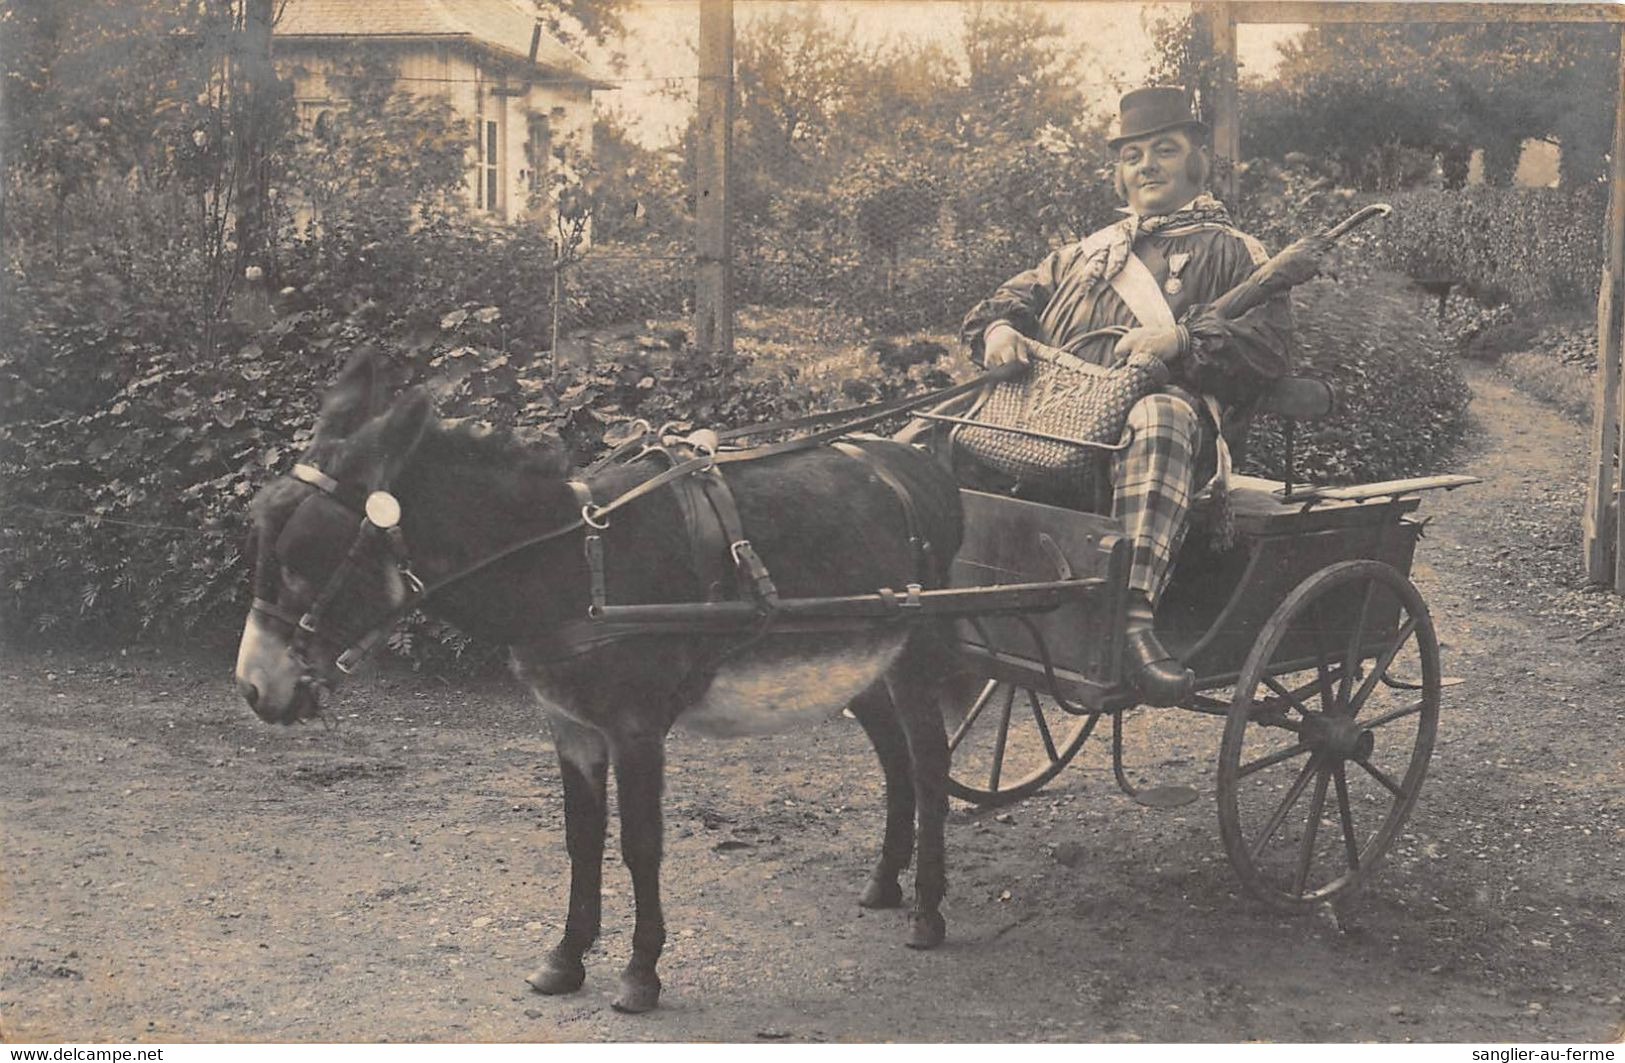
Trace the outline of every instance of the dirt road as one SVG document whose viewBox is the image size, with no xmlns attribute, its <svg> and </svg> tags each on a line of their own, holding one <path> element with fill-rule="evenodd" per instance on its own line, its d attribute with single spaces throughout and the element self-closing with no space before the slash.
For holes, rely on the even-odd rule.
<svg viewBox="0 0 1625 1063">
<path fill-rule="evenodd" d="M 0 665 L 0 1033 L 9 1041 L 1141 1040 L 1618 1041 L 1625 1017 L 1625 606 L 1574 586 L 1583 431 L 1482 374 L 1474 377 L 1479 438 L 1461 466 L 1488 482 L 1423 504 L 1436 519 L 1420 549 L 1416 579 L 1438 622 L 1447 673 L 1467 679 L 1448 691 L 1431 773 L 1398 855 L 1363 895 L 1347 933 L 1326 915 L 1280 918 L 1242 896 L 1223 857 L 1211 801 L 1219 725 L 1196 718 L 1139 760 L 1145 778 L 1192 783 L 1205 800 L 1167 812 L 1141 807 L 1116 793 L 1103 750 L 1088 751 L 1041 795 L 998 815 L 957 808 L 950 821 L 949 943 L 930 955 L 906 951 L 903 914 L 862 912 L 855 902 L 882 828 L 877 771 L 856 724 L 835 719 L 808 733 L 728 744 L 675 736 L 666 806 L 668 947 L 662 1009 L 632 1018 L 608 1007 L 630 939 L 630 889 L 618 865 L 607 873 L 606 932 L 578 996 L 543 999 L 524 985 L 563 916 L 566 874 L 557 768 L 534 713 L 510 683 L 463 688 L 406 676 L 375 677 L 346 693 L 338 732 L 260 725 L 229 689 L 230 654 L 6 654 Z"/>
</svg>

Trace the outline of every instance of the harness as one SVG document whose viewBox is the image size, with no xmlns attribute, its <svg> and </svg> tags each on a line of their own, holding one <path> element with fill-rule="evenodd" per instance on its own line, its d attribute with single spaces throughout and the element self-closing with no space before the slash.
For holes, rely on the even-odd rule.
<svg viewBox="0 0 1625 1063">
<path fill-rule="evenodd" d="M 839 438 L 895 414 L 960 395 L 987 382 L 987 376 L 919 396 L 718 432 L 703 429 L 680 439 L 648 429 L 624 442 L 565 485 L 573 494 L 577 516 L 557 527 L 525 539 L 427 583 L 414 573 L 409 548 L 400 526 L 401 504 L 388 490 L 372 491 L 358 507 L 359 492 L 307 463 L 296 464 L 289 475 L 362 517 L 358 530 L 343 560 L 303 614 L 297 617 L 274 601 L 273 569 L 261 566 L 251 610 L 293 628 L 290 651 L 304 671 L 304 680 L 315 684 L 307 654 L 330 610 L 364 560 L 382 548 L 406 589 L 403 598 L 336 657 L 333 667 L 348 676 L 402 617 L 439 591 L 521 551 L 582 530 L 590 600 L 586 617 L 567 621 L 556 632 L 568 656 L 634 636 L 655 633 L 745 633 L 752 642 L 783 622 L 786 610 L 770 572 L 751 544 L 722 466 L 832 444 L 834 450 L 865 465 L 897 498 L 914 555 L 915 580 L 901 596 L 887 588 L 860 599 L 810 599 L 805 602 L 840 602 L 860 608 L 795 618 L 793 630 L 835 630 L 875 611 L 864 607 L 872 599 L 894 617 L 917 605 L 930 566 L 930 545 L 922 533 L 918 510 L 904 482 L 859 443 Z M 617 606 L 608 601 L 603 533 L 615 511 L 669 486 L 675 492 L 706 601 L 658 606 Z M 669 467 L 605 503 L 596 502 L 589 479 L 612 465 L 638 460 L 652 453 L 667 457 Z M 722 449 L 723 441 L 805 427 L 845 416 L 838 426 L 774 443 L 732 450 Z M 725 598 L 731 582 L 735 597 Z"/>
</svg>

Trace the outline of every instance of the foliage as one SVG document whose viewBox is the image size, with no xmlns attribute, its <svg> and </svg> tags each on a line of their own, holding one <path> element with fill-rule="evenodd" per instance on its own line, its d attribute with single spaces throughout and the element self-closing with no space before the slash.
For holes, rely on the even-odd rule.
<svg viewBox="0 0 1625 1063">
<path fill-rule="evenodd" d="M 599 193 L 593 207 L 593 239 L 599 242 L 622 243 L 685 238 L 692 230 L 692 208 L 682 169 L 682 154 L 676 150 L 658 151 L 641 146 L 628 134 L 624 113 L 600 108 L 594 121 L 591 168 L 599 180 Z"/>
<path fill-rule="evenodd" d="M 1300 354 L 1293 372 L 1327 381 L 1337 394 L 1337 408 L 1331 417 L 1300 427 L 1296 444 L 1298 480 L 1337 484 L 1367 482 L 1426 474 L 1439 470 L 1466 429 L 1470 394 L 1459 367 L 1438 327 L 1399 278 L 1379 275 L 1356 284 L 1317 279 L 1293 291 Z M 1255 422 L 1243 471 L 1279 478 L 1283 470 L 1282 426 L 1269 417 Z"/>
<path fill-rule="evenodd" d="M 1510 307 L 1585 310 L 1593 305 L 1602 266 L 1605 199 L 1600 189 L 1565 190 L 1474 186 L 1457 191 L 1434 189 L 1406 191 L 1380 196 L 1361 194 L 1337 181 L 1335 166 L 1292 152 L 1284 162 L 1256 158 L 1241 168 L 1239 215 L 1245 227 L 1274 249 L 1345 218 L 1361 205 L 1379 200 L 1394 206 L 1392 215 L 1356 231 L 1340 243 L 1328 271 L 1336 276 L 1357 276 L 1383 265 L 1439 292 L 1446 284 L 1460 297 L 1447 303 L 1448 333 L 1464 351 L 1467 343 L 1511 313 Z"/>
<path fill-rule="evenodd" d="M 1450 279 L 1486 303 L 1511 302 L 1520 306 L 1582 307 L 1594 301 L 1602 267 L 1604 198 L 1600 190 L 1586 189 L 1575 192 L 1547 189 L 1473 187 L 1456 193 L 1425 191 L 1403 193 L 1389 198 L 1396 211 L 1381 227 L 1379 251 L 1392 266 L 1418 279 Z"/>
<path fill-rule="evenodd" d="M 135 1 L 116 16 L 96 17 L 104 5 L 15 3 L 5 13 L 22 49 L 6 51 L 8 83 L 31 91 L 7 96 L 7 115 L 38 137 L 6 158 L 5 298 L 0 310 L 0 474 L 6 520 L 0 531 L 0 608 L 7 636 L 46 631 L 117 635 L 227 630 L 240 618 L 245 584 L 238 551 L 244 500 L 297 455 L 323 383 L 351 351 L 370 344 L 416 374 L 443 373 L 477 390 L 456 400 L 478 413 L 488 392 L 525 367 L 542 376 L 538 401 L 554 396 L 561 419 L 585 448 L 597 438 L 567 390 L 573 383 L 534 358 L 550 341 L 553 251 L 543 233 L 475 225 L 460 210 L 465 132 L 444 105 L 402 93 L 365 64 L 334 80 L 348 99 L 319 137 L 292 138 L 286 120 L 266 128 L 281 135 L 273 317 L 267 327 L 235 312 L 234 285 L 242 273 L 233 206 L 237 109 L 205 59 L 234 44 L 230 5 Z M 672 303 L 672 270 L 657 259 L 630 258 L 611 269 L 576 268 L 563 287 L 577 321 L 658 310 Z M 116 78 L 87 77 L 68 91 L 45 91 L 53 82 L 106 60 Z M 462 371 L 473 358 L 491 375 Z"/>
<path fill-rule="evenodd" d="M 1486 177 L 1493 186 L 1509 184 L 1525 138 L 1545 138 L 1563 145 L 1562 183 L 1573 189 L 1600 181 L 1611 132 L 1619 36 L 1605 25 L 1485 24 L 1315 25 L 1284 45 L 1274 79 L 1241 83 L 1242 156 L 1280 161 L 1290 152 L 1302 152 L 1333 165 L 1338 180 L 1366 191 L 1386 191 L 1430 182 L 1437 162 L 1446 187 L 1461 187 L 1473 148 L 1484 148 Z M 1162 20 L 1156 25 L 1156 77 L 1211 92 L 1216 68 L 1204 22 L 1190 17 Z"/>
<path fill-rule="evenodd" d="M 287 235 L 296 240 L 314 225 L 322 238 L 345 246 L 398 238 L 419 225 L 461 217 L 466 199 L 459 194 L 465 178 L 466 130 L 445 98 L 411 96 L 397 88 L 388 56 L 352 58 L 328 75 L 333 92 L 343 102 L 315 129 L 292 138 L 285 177 L 291 193 L 285 197 L 283 222 L 295 230 Z"/>
</svg>

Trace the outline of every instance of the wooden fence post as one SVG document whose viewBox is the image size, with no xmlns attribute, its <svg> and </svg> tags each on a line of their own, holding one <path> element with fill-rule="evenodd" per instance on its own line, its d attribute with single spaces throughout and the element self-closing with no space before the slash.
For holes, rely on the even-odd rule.
<svg viewBox="0 0 1625 1063">
<path fill-rule="evenodd" d="M 1625 350 L 1625 28 L 1621 29 L 1621 53 L 1611 168 L 1610 197 L 1607 218 L 1607 250 L 1598 302 L 1598 362 L 1587 498 L 1582 524 L 1586 571 L 1593 583 L 1612 584 L 1616 591 L 1625 595 L 1625 522 L 1621 513 L 1621 470 L 1616 467 L 1615 456 L 1625 418 L 1625 388 L 1621 381 Z"/>
<path fill-rule="evenodd" d="M 699 351 L 710 354 L 733 352 L 732 225 L 730 195 L 731 138 L 733 114 L 733 0 L 700 0 L 700 27 L 698 103 L 699 140 L 696 159 L 696 257 L 695 341 Z"/>
</svg>

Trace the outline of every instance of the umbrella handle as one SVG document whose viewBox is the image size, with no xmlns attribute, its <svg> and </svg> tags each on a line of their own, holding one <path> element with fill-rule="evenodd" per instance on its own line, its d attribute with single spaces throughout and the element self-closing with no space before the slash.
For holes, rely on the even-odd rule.
<svg viewBox="0 0 1625 1063">
<path fill-rule="evenodd" d="M 1385 203 L 1379 203 L 1366 206 L 1353 214 L 1342 222 L 1324 232 L 1324 236 L 1334 241 L 1340 239 L 1349 232 L 1376 217 L 1389 215 L 1392 211 L 1392 207 Z"/>
</svg>

